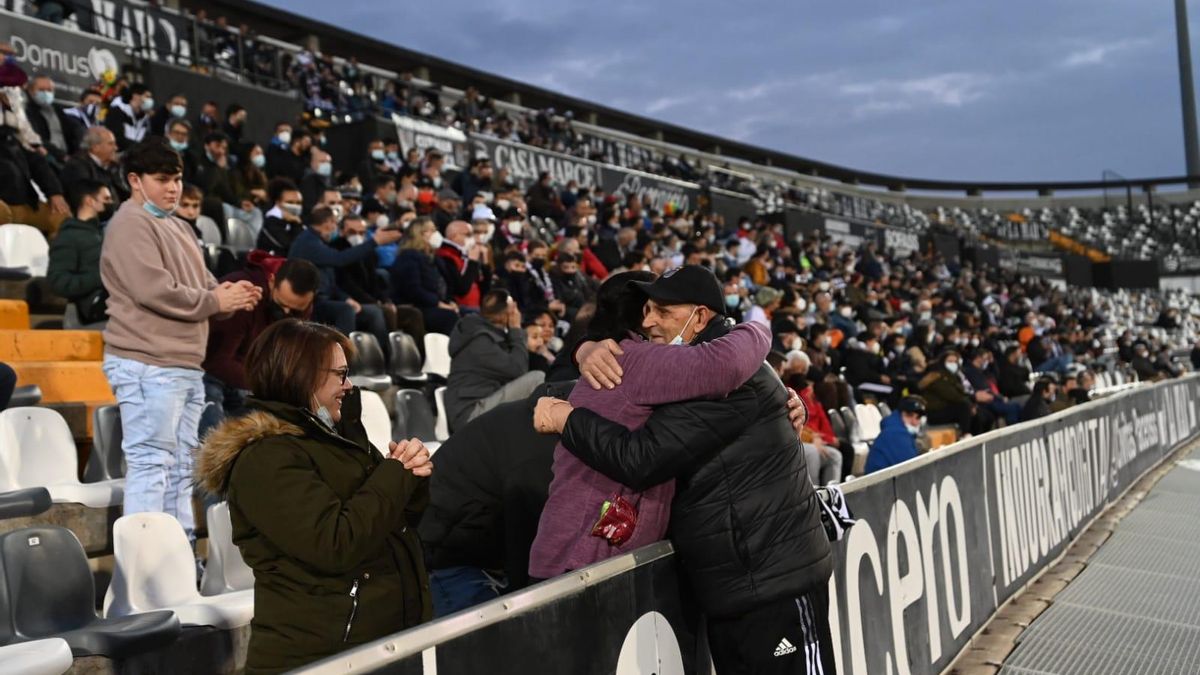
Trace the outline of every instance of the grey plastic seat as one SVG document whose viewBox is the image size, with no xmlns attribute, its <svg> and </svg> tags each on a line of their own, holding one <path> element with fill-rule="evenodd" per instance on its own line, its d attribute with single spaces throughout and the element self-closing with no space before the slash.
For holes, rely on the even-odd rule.
<svg viewBox="0 0 1200 675">
<path fill-rule="evenodd" d="M 52 505 L 52 499 L 48 490 L 42 487 L 9 491 L 0 493 L 0 519 L 27 517 L 33 516 L 47 511 Z"/>
<path fill-rule="evenodd" d="M 227 229 L 228 237 L 227 246 L 234 251 L 240 253 L 247 252 L 254 249 L 256 245 L 256 234 L 251 225 L 237 218 L 229 218 L 227 221 Z"/>
<path fill-rule="evenodd" d="M 126 467 L 122 446 L 123 436 L 120 419 L 119 406 L 115 405 L 99 406 L 93 413 L 93 448 L 85 467 L 83 479 L 86 483 L 125 477 Z"/>
<path fill-rule="evenodd" d="M 10 408 L 34 406 L 42 401 L 42 391 L 38 385 L 17 386 L 13 392 L 12 396 L 8 405 Z"/>
<path fill-rule="evenodd" d="M 422 392 L 414 389 L 402 389 L 395 394 L 395 422 L 393 426 L 393 440 L 400 440 L 414 437 L 426 443 L 436 442 L 435 423 L 434 415 L 429 403 Z"/>
<path fill-rule="evenodd" d="M 388 334 L 390 362 L 389 373 L 396 384 L 421 384 L 428 381 L 429 377 L 427 373 L 422 372 L 423 359 L 415 340 L 412 336 L 402 331 L 394 331 Z"/>
<path fill-rule="evenodd" d="M 65 528 L 49 526 L 27 528 L 0 535 L 0 569 L 3 575 L 3 610 L 6 621 L 0 622 L 0 644 L 10 644 L 58 636 L 67 642 L 76 657 L 97 655 L 120 659 L 154 650 L 173 643 L 180 634 L 180 622 L 172 611 L 158 611 L 112 619 L 101 619 L 96 615 L 94 582 L 84 550 L 75 535 Z"/>
<path fill-rule="evenodd" d="M 879 410 L 881 417 L 885 418 L 890 415 L 892 411 L 886 402 L 881 401 L 876 405 Z"/>
<path fill-rule="evenodd" d="M 361 388 L 378 392 L 386 391 L 392 384 L 391 376 L 387 374 L 386 362 L 381 348 L 375 336 L 367 332 L 355 331 L 349 335 L 355 349 L 355 353 L 349 364 L 352 383 Z"/>
<path fill-rule="evenodd" d="M 849 442 L 849 437 L 844 420 L 838 411 L 834 410 L 829 415 L 830 423 L 835 436 L 839 440 Z"/>
</svg>

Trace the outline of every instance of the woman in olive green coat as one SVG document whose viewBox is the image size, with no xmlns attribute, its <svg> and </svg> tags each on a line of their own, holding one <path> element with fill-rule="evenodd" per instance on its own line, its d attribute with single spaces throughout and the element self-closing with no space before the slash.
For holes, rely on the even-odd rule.
<svg viewBox="0 0 1200 675">
<path fill-rule="evenodd" d="M 255 576 L 255 607 L 246 671 L 250 675 L 283 672 L 427 621 L 431 617 L 429 587 L 416 525 L 428 498 L 429 452 L 417 439 L 391 444 L 386 457 L 371 447 L 361 422 L 359 392 L 346 381 L 349 340 L 327 326 L 290 319 L 274 323 L 257 339 L 247 355 L 247 379 L 256 398 L 248 399 L 249 415 L 226 421 L 206 438 L 198 463 L 198 477 L 208 490 L 226 497 L 229 503 L 234 540 Z"/>
</svg>

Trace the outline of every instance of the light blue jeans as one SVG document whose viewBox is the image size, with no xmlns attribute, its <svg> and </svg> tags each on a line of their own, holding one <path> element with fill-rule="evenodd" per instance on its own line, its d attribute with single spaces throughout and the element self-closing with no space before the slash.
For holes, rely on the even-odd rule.
<svg viewBox="0 0 1200 675">
<path fill-rule="evenodd" d="M 103 368 L 119 404 L 123 435 L 122 447 L 127 465 L 123 513 L 164 512 L 179 520 L 190 541 L 194 536 L 194 520 L 192 504 L 193 480 L 193 455 L 198 445 L 198 425 L 205 401 L 205 393 L 201 371 L 182 368 L 168 368 L 153 366 L 134 360 L 105 354 Z"/>
</svg>

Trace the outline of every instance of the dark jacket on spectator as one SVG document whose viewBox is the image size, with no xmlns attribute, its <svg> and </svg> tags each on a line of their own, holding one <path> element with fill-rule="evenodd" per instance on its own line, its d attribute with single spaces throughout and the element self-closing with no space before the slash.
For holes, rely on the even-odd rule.
<svg viewBox="0 0 1200 675">
<path fill-rule="evenodd" d="M 460 429 L 466 424 L 474 404 L 495 392 L 505 385 L 528 372 L 529 362 L 525 331 L 519 328 L 502 329 L 494 325 L 477 312 L 460 318 L 450 335 L 449 348 L 451 363 L 445 395 L 445 405 L 451 429 Z"/>
<path fill-rule="evenodd" d="M 445 284 L 430 257 L 415 249 L 401 249 L 396 261 L 390 271 L 392 295 L 393 301 L 397 304 L 410 304 L 420 308 L 436 307 L 438 303 L 446 301 L 446 291 Z"/>
<path fill-rule="evenodd" d="M 376 273 L 377 257 L 373 250 L 360 260 L 344 265 L 336 270 L 336 284 L 351 298 L 360 304 L 371 304 L 389 301 L 385 281 Z M 334 241 L 329 245 L 336 251 L 347 251 L 354 247 L 344 237 Z"/>
<path fill-rule="evenodd" d="M 575 315 L 584 304 L 595 296 L 595 291 L 591 281 L 580 272 L 570 275 L 566 275 L 556 272 L 550 275 L 555 297 L 563 302 L 566 307 L 566 314 L 564 318 L 568 321 L 574 321 Z"/>
<path fill-rule="evenodd" d="M 131 106 L 119 97 L 110 102 L 103 124 L 114 134 L 119 150 L 123 152 L 149 136 L 150 115 L 146 113 L 139 114 L 132 110 Z"/>
<path fill-rule="evenodd" d="M 855 387 L 865 383 L 881 384 L 880 375 L 884 374 L 884 366 L 882 358 L 878 355 L 867 351 L 860 346 L 851 346 L 846 349 L 844 357 L 845 380 Z"/>
<path fill-rule="evenodd" d="M 363 260 L 373 253 L 376 244 L 372 239 L 357 246 L 340 251 L 336 250 L 329 245 L 312 228 L 306 228 L 297 237 L 289 250 L 288 257 L 305 260 L 313 263 L 320 270 L 321 280 L 317 293 L 317 298 L 331 300 L 344 300 L 350 296 L 338 285 L 336 276 L 337 270 L 343 267 Z"/>
<path fill-rule="evenodd" d="M 299 184 L 309 166 L 310 161 L 308 154 L 295 155 L 289 147 L 280 147 L 273 144 L 266 150 L 267 162 L 267 173 L 271 178 L 280 177 L 286 177 Z"/>
<path fill-rule="evenodd" d="M 31 181 L 37 185 L 47 197 L 63 195 L 63 188 L 56 174 L 47 161 L 40 153 L 27 150 L 20 144 L 15 131 L 9 127 L 0 125 L 0 200 L 11 206 L 27 206 L 34 209 L 38 208 L 40 200 Z"/>
<path fill-rule="evenodd" d="M 736 616 L 776 600 L 795 597 L 826 585 L 833 568 L 831 550 L 819 516 L 820 509 L 795 432 L 787 418 L 786 391 L 771 368 L 764 364 L 752 378 L 727 398 L 717 401 L 687 401 L 658 407 L 642 429 L 632 432 L 585 409 L 575 409 L 569 417 L 562 438 L 564 445 L 588 465 L 637 491 L 675 477 L 678 489 L 672 504 L 670 536 L 691 591 L 705 614 L 718 617 Z"/>
<path fill-rule="evenodd" d="M 920 384 L 921 395 L 925 398 L 927 410 L 931 413 L 935 413 L 957 405 L 970 404 L 971 400 L 957 375 L 951 374 L 942 369 L 932 369 L 921 379 Z"/>
<path fill-rule="evenodd" d="M 340 422 L 333 431 L 307 411 L 280 403 L 249 399 L 250 415 L 227 420 L 207 437 L 197 467 L 202 482 L 211 492 L 228 498 L 234 539 L 255 576 L 255 631 L 250 640 L 246 672 L 251 675 L 282 672 L 425 622 L 431 617 L 430 594 L 422 549 L 415 527 L 428 500 L 428 480 L 415 477 L 396 460 L 385 460 L 371 447 L 361 422 L 361 403 L 358 389 L 344 397 Z"/>
<path fill-rule="evenodd" d="M 481 283 L 486 279 L 490 279 L 490 269 L 480 265 L 479 261 L 471 260 L 452 242 L 444 241 L 435 254 L 435 263 L 445 282 L 450 295 L 460 307 L 474 309 L 479 308 L 484 289 Z"/>
<path fill-rule="evenodd" d="M 61 224 L 57 236 L 50 244 L 47 280 L 54 293 L 76 303 L 81 319 L 90 323 L 86 317 L 96 317 L 103 310 L 107 295 L 100 277 L 100 259 L 103 240 L 103 230 L 98 219 L 83 221 L 70 217 Z"/>
<path fill-rule="evenodd" d="M 30 99 L 26 104 L 26 116 L 31 126 L 41 139 L 43 144 L 55 159 L 60 162 L 65 162 L 68 157 L 80 149 L 80 143 L 86 130 L 77 118 L 66 115 L 62 109 L 51 105 L 51 112 L 57 117 L 63 137 L 63 147 L 54 147 L 49 143 L 52 136 L 49 124 L 43 113 L 43 108 Z"/>
<path fill-rule="evenodd" d="M 303 199 L 304 213 L 307 216 L 321 199 L 325 190 L 329 188 L 332 184 L 329 178 L 313 172 L 310 172 L 303 176 L 299 183 L 300 191 Z"/>
<path fill-rule="evenodd" d="M 295 240 L 306 227 L 301 223 L 293 223 L 273 215 L 267 215 L 264 219 L 263 224 L 256 243 L 257 248 L 267 251 L 273 255 L 286 256 Z"/>
<path fill-rule="evenodd" d="M 61 175 L 61 180 L 64 190 L 69 192 L 73 186 L 85 179 L 105 183 L 109 188 L 115 203 L 123 202 L 130 197 L 131 191 L 124 177 L 120 175 L 120 166 L 115 166 L 111 169 L 107 169 L 98 165 L 87 152 L 81 152 L 70 158 L 66 163 Z"/>
<path fill-rule="evenodd" d="M 1026 421 L 1035 420 L 1050 415 L 1053 411 L 1050 403 L 1044 397 L 1035 395 L 1030 397 L 1024 406 L 1021 412 L 1021 420 Z"/>
<path fill-rule="evenodd" d="M 1005 359 L 998 364 L 998 384 L 1001 394 L 1009 398 L 1029 395 L 1030 391 L 1028 383 L 1030 374 L 1028 369 L 1020 365 L 1010 363 Z"/>
<path fill-rule="evenodd" d="M 558 435 L 536 433 L 532 423 L 532 411 L 540 394 L 567 398 L 574 381 L 555 384 L 524 401 L 502 404 L 459 429 L 438 451 L 438 464 L 430 482 L 430 502 L 421 521 L 419 531 L 433 569 L 464 565 L 505 572 L 510 592 L 527 586 L 529 553 L 547 497 L 554 448 L 558 441 Z"/>
</svg>

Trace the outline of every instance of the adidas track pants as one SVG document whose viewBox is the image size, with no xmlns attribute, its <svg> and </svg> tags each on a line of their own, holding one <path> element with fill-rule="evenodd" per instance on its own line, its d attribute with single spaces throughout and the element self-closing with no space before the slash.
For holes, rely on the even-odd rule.
<svg viewBox="0 0 1200 675">
<path fill-rule="evenodd" d="M 802 596 L 775 601 L 737 617 L 707 619 L 709 649 L 718 675 L 836 675 L 828 615 L 828 592 L 826 586 Z"/>
</svg>

